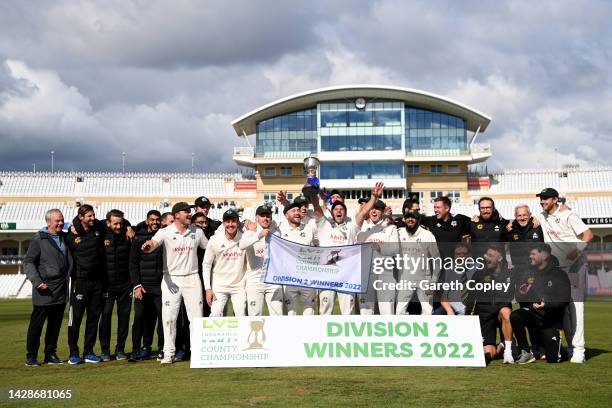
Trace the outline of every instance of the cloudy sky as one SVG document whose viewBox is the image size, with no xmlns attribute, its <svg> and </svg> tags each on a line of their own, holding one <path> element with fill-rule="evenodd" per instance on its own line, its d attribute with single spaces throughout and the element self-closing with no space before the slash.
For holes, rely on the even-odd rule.
<svg viewBox="0 0 612 408">
<path fill-rule="evenodd" d="M 285 96 L 318 87 L 362 83 L 403 86 L 438 93 L 479 109 L 493 118 L 492 124 L 479 141 L 492 144 L 494 157 L 487 163 L 494 168 L 526 168 L 551 167 L 556 163 L 577 163 L 583 166 L 608 164 L 612 149 L 612 1 L 511 1 L 507 2 L 307 0 L 208 1 L 13 1 L 0 1 L 0 169 L 5 170 L 50 169 L 50 150 L 55 150 L 56 169 L 121 170 L 121 151 L 127 151 L 127 170 L 189 171 L 194 151 L 197 171 L 235 170 L 231 147 L 245 143 L 236 137 L 229 123 L 235 118 L 259 106 Z"/>
</svg>

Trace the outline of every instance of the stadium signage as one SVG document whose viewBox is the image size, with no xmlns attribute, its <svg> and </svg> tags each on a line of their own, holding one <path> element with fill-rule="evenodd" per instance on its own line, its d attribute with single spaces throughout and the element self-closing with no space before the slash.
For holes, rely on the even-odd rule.
<svg viewBox="0 0 612 408">
<path fill-rule="evenodd" d="M 0 230 L 16 230 L 16 223 L 6 222 L 1 222 L 0 225 Z"/>
<path fill-rule="evenodd" d="M 327 247 L 312 247 L 291 242 L 277 236 L 273 235 L 268 246 L 268 255 L 264 269 L 264 283 L 306 287 L 314 289 L 330 289 L 350 293 L 365 293 L 372 264 L 372 250 L 370 245 L 358 245 Z"/>
<path fill-rule="evenodd" d="M 191 368 L 326 366 L 462 366 L 485 367 L 478 316 L 353 316 L 280 316 L 216 318 L 200 318 L 193 324 Z"/>
<path fill-rule="evenodd" d="M 601 225 L 612 224 L 612 217 L 594 217 L 590 218 L 582 218 L 582 220 L 585 224 L 590 225 Z"/>
</svg>

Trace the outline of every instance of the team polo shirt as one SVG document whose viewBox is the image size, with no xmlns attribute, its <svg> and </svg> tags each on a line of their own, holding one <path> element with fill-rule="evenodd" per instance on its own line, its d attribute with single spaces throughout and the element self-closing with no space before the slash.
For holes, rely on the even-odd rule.
<svg viewBox="0 0 612 408">
<path fill-rule="evenodd" d="M 320 246 L 324 247 L 333 246 L 350 245 L 355 242 L 356 236 L 359 231 L 357 224 L 351 221 L 346 221 L 341 224 L 336 223 L 336 220 L 323 216 L 317 221 L 317 234 Z"/>
<path fill-rule="evenodd" d="M 215 234 L 210 240 L 204 257 L 203 266 L 203 278 L 205 288 L 215 291 L 243 286 L 246 269 L 245 251 L 239 248 L 239 244 L 242 234 L 238 231 L 233 239 L 229 239 L 226 235 Z"/>
<path fill-rule="evenodd" d="M 562 211 L 558 209 L 552 214 L 548 214 L 545 210 L 536 215 L 541 225 L 544 235 L 544 241 L 550 245 L 552 250 L 552 254 L 557 257 L 560 267 L 567 269 L 574 261 L 567 259 L 567 254 L 576 248 L 583 249 L 585 245 L 578 236 L 589 229 L 580 218 L 577 214 L 570 210 Z"/>
<path fill-rule="evenodd" d="M 165 228 L 158 230 L 152 239 L 162 245 L 163 245 L 164 255 L 163 272 L 172 275 L 182 276 L 198 273 L 198 265 L 197 248 L 206 249 L 208 241 L 202 230 L 191 225 L 182 233 L 178 231 L 174 223 Z"/>
</svg>

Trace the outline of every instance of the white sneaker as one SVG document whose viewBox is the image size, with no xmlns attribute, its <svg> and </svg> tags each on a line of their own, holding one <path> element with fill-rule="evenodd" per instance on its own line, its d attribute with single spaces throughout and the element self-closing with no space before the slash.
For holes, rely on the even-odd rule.
<svg viewBox="0 0 612 408">
<path fill-rule="evenodd" d="M 581 364 L 585 362 L 585 354 L 584 349 L 582 349 L 574 348 L 572 356 L 570 362 L 573 363 Z"/>
<path fill-rule="evenodd" d="M 514 364 L 515 362 L 513 357 L 511 353 L 504 352 L 503 363 L 504 364 Z"/>
<path fill-rule="evenodd" d="M 174 356 L 168 355 L 169 356 L 164 356 L 162 360 L 161 358 L 160 364 L 172 364 L 174 361 Z"/>
</svg>

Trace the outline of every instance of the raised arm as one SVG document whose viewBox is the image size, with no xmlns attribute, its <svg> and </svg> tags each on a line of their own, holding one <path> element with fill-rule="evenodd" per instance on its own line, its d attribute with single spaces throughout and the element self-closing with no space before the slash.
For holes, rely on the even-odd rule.
<svg viewBox="0 0 612 408">
<path fill-rule="evenodd" d="M 356 217 L 355 222 L 360 228 L 365 219 L 367 214 L 381 196 L 384 189 L 384 184 L 381 182 L 377 182 L 375 186 L 372 190 L 372 195 L 369 201 L 363 205 Z"/>
</svg>

